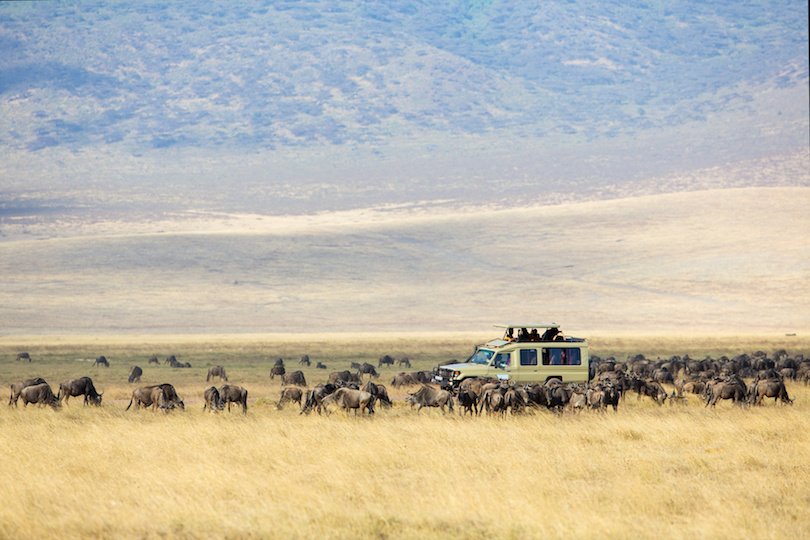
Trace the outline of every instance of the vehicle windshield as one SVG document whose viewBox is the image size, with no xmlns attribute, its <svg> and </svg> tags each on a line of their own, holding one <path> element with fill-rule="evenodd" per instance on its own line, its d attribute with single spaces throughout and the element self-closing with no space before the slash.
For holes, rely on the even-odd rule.
<svg viewBox="0 0 810 540">
<path fill-rule="evenodd" d="M 475 353 L 466 360 L 467 363 L 484 364 L 488 364 L 494 353 L 494 351 L 485 349 L 478 349 Z"/>
</svg>

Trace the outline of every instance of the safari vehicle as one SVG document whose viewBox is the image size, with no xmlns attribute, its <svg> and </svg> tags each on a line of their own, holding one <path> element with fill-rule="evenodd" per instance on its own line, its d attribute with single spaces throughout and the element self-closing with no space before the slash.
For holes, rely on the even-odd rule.
<svg viewBox="0 0 810 540">
<path fill-rule="evenodd" d="M 476 347 L 474 353 L 463 362 L 439 366 L 434 373 L 434 380 L 442 386 L 457 386 L 465 379 L 475 377 L 487 377 L 523 383 L 543 382 L 555 378 L 563 382 L 587 382 L 589 375 L 589 361 L 588 344 L 585 339 L 565 336 L 560 330 L 558 324 L 522 324 L 494 325 L 505 330 L 504 336 Z"/>
</svg>

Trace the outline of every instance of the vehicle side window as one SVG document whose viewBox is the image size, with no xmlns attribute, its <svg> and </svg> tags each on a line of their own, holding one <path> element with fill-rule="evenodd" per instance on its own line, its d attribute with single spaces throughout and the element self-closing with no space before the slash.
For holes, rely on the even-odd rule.
<svg viewBox="0 0 810 540">
<path fill-rule="evenodd" d="M 524 349 L 520 351 L 520 366 L 536 366 L 538 363 L 538 357 L 536 349 Z"/>
<path fill-rule="evenodd" d="M 581 365 L 581 350 L 578 348 L 549 348 L 543 349 L 542 356 L 542 365 Z"/>
<path fill-rule="evenodd" d="M 551 365 L 562 365 L 562 349 L 554 348 L 544 348 L 542 354 L 542 364 L 546 366 Z"/>
<path fill-rule="evenodd" d="M 496 357 L 493 365 L 497 368 L 502 368 L 508 366 L 510 366 L 511 362 L 511 353 L 499 353 Z"/>
</svg>

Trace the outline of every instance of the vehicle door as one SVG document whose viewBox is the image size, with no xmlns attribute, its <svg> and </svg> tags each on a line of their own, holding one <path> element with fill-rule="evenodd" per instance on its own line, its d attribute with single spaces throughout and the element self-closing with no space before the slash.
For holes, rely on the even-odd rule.
<svg viewBox="0 0 810 540">
<path fill-rule="evenodd" d="M 538 380 L 538 368 L 540 352 L 537 348 L 523 348 L 514 351 L 515 358 L 515 366 L 513 373 L 512 380 L 518 383 L 526 383 Z"/>
<path fill-rule="evenodd" d="M 491 364 L 492 367 L 489 376 L 503 380 L 507 380 L 512 378 L 513 365 L 512 364 L 512 356 L 510 352 L 500 352 L 495 355 Z"/>
</svg>

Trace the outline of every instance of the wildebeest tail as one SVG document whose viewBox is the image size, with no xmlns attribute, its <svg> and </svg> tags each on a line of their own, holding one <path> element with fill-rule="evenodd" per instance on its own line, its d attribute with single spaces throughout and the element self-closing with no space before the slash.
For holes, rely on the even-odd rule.
<svg viewBox="0 0 810 540">
<path fill-rule="evenodd" d="M 134 396 L 133 396 L 130 401 L 130 402 L 125 410 L 127 410 L 128 411 L 133 403 L 134 399 Z"/>
</svg>

